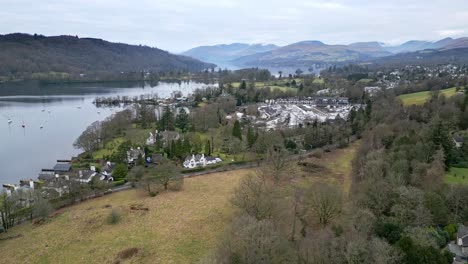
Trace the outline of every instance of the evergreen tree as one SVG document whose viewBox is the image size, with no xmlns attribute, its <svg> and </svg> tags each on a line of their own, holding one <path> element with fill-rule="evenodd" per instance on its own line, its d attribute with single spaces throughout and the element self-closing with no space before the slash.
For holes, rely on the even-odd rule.
<svg viewBox="0 0 468 264">
<path fill-rule="evenodd" d="M 211 154 L 211 144 L 210 140 L 207 140 L 205 146 L 205 155 L 210 156 Z"/>
<path fill-rule="evenodd" d="M 258 137 L 258 135 L 253 129 L 250 125 L 248 128 L 247 135 L 247 143 L 249 148 L 252 148 L 256 141 Z"/>
<path fill-rule="evenodd" d="M 185 156 L 191 153 L 192 149 L 192 147 L 189 140 L 185 139 L 183 142 L 183 151 L 182 155 Z"/>
<path fill-rule="evenodd" d="M 180 111 L 176 118 L 175 122 L 175 126 L 180 129 L 183 131 L 181 132 L 185 132 L 188 130 L 189 126 L 189 117 L 187 113 L 183 107 Z"/>
<path fill-rule="evenodd" d="M 174 117 L 172 112 L 169 106 L 166 106 L 164 113 L 160 121 L 159 122 L 158 126 L 161 131 L 170 130 L 174 130 Z"/>
<path fill-rule="evenodd" d="M 242 81 L 239 87 L 240 89 L 245 90 L 247 88 L 247 84 L 246 84 L 245 80 L 242 80 Z"/>
<path fill-rule="evenodd" d="M 242 142 L 242 132 L 240 124 L 241 123 L 237 120 L 236 120 L 233 127 L 232 136 L 233 136 L 241 140 Z"/>
</svg>

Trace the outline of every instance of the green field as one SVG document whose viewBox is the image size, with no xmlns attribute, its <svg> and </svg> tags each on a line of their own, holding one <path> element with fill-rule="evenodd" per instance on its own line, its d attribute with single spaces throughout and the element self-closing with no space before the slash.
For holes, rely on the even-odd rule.
<svg viewBox="0 0 468 264">
<path fill-rule="evenodd" d="M 444 180 L 445 180 L 446 183 L 453 184 L 468 184 L 468 168 L 456 168 L 452 167 L 446 175 Z"/>
<path fill-rule="evenodd" d="M 428 101 L 429 100 L 431 95 L 431 91 L 425 91 L 421 92 L 406 94 L 398 96 L 398 98 L 404 103 L 402 104 L 406 106 L 413 105 L 421 105 Z M 450 88 L 442 90 L 441 89 L 441 94 L 442 94 L 447 97 L 451 97 L 457 93 L 456 88 Z"/>
<path fill-rule="evenodd" d="M 293 92 L 297 92 L 297 88 L 295 87 L 290 87 L 286 86 L 286 82 L 291 81 L 293 80 L 285 79 L 283 80 L 272 82 L 258 82 L 260 81 L 255 82 L 255 87 L 258 88 L 264 88 L 268 87 L 272 89 L 273 90 L 279 90 L 285 92 L 289 91 Z M 240 85 L 240 82 L 234 82 L 230 84 L 237 89 Z M 295 79 L 297 83 L 299 83 L 303 81 L 300 79 Z M 249 85 L 248 82 L 247 85 Z"/>
</svg>

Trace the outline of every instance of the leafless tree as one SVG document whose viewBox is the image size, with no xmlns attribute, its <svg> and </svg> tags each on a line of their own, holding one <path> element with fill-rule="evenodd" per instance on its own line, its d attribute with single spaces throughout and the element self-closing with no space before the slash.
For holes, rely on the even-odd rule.
<svg viewBox="0 0 468 264">
<path fill-rule="evenodd" d="M 337 186 L 323 183 L 317 183 L 310 187 L 307 191 L 305 201 L 306 204 L 312 214 L 313 217 L 318 219 L 318 221 L 324 228 L 341 213 L 342 209 L 343 197 L 341 189 Z"/>
<path fill-rule="evenodd" d="M 274 195 L 273 188 L 266 178 L 260 175 L 256 174 L 250 174 L 245 177 L 241 182 L 239 186 L 236 190 L 233 198 L 232 199 L 232 203 L 241 209 L 247 214 L 259 220 L 272 218 L 274 203 Z"/>
</svg>

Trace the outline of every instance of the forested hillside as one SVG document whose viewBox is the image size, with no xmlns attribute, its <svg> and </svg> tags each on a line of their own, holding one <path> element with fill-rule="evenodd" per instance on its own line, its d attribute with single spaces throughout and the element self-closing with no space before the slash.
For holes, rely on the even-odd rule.
<svg viewBox="0 0 468 264">
<path fill-rule="evenodd" d="M 159 49 L 146 46 L 139 46 L 108 42 L 100 39 L 86 38 L 80 38 L 72 36 L 59 36 L 47 37 L 38 35 L 18 34 L 10 34 L 8 35 L 0 35 L 0 80 L 5 80 L 23 78 L 31 79 L 58 78 L 63 79 L 86 75 L 103 76 L 116 75 L 131 72 L 138 72 L 198 71 L 215 66 L 188 57 L 175 55 Z"/>
</svg>

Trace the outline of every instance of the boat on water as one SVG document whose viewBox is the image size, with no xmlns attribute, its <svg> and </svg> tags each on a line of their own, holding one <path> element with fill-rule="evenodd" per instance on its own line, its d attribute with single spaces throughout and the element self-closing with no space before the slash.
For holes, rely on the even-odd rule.
<svg viewBox="0 0 468 264">
<path fill-rule="evenodd" d="M 13 122 L 10 118 L 7 120 L 8 124 L 11 124 Z"/>
<path fill-rule="evenodd" d="M 21 126 L 23 128 L 27 127 L 26 126 L 24 122 L 24 120 Z"/>
</svg>

